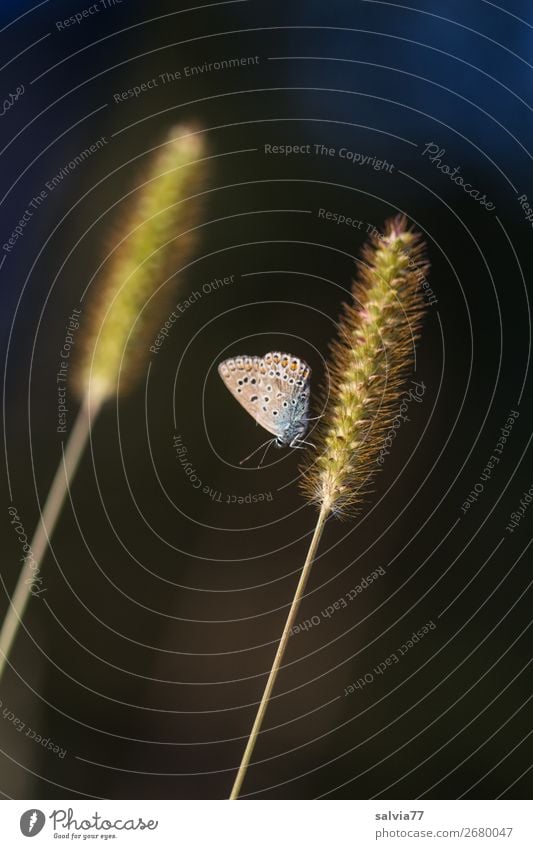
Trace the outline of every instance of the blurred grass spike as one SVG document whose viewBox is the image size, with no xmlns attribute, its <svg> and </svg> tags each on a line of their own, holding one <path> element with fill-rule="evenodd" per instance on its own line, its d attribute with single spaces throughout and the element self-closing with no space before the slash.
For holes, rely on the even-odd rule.
<svg viewBox="0 0 533 849">
<path fill-rule="evenodd" d="M 329 367 L 330 381 L 323 398 L 324 413 L 313 436 L 316 446 L 311 455 L 311 464 L 303 470 L 302 484 L 306 497 L 320 509 L 311 542 L 269 676 L 229 799 L 238 799 L 293 628 L 327 519 L 333 513 L 340 516 L 350 512 L 363 498 L 369 483 L 378 468 L 378 459 L 385 435 L 395 415 L 404 380 L 414 365 L 415 342 L 419 335 L 425 307 L 422 283 L 428 270 L 424 244 L 420 235 L 408 227 L 404 215 L 386 221 L 383 234 L 376 233 L 364 249 L 361 267 L 352 288 L 353 304 L 345 305 L 339 324 L 338 339 L 332 343 Z"/>
<path fill-rule="evenodd" d="M 74 368 L 74 386 L 81 399 L 80 410 L 63 451 L 63 455 L 44 505 L 30 547 L 34 557 L 25 559 L 0 632 L 0 681 L 31 594 L 32 581 L 39 572 L 68 491 L 96 419 L 105 401 L 134 387 L 149 353 L 150 335 L 167 317 L 167 307 L 177 282 L 183 282 L 175 267 L 183 268 L 190 258 L 200 217 L 202 191 L 206 175 L 206 159 L 203 135 L 199 129 L 175 126 L 151 158 L 147 176 L 137 191 L 137 198 L 130 210 L 123 231 L 124 235 L 112 253 L 90 296 L 89 317 L 80 342 L 82 353 Z"/>
<path fill-rule="evenodd" d="M 75 388 L 81 397 L 87 392 L 92 396 L 105 399 L 118 393 L 122 394 L 133 388 L 148 357 L 150 337 L 157 330 L 180 278 L 176 268 L 177 261 L 182 267 L 188 260 L 195 242 L 201 206 L 201 188 L 205 181 L 206 163 L 203 135 L 197 130 L 178 126 L 171 129 L 165 142 L 152 157 L 145 180 L 138 189 L 138 197 L 129 210 L 122 230 L 123 235 L 104 266 L 89 297 L 88 318 L 74 375 Z"/>
</svg>

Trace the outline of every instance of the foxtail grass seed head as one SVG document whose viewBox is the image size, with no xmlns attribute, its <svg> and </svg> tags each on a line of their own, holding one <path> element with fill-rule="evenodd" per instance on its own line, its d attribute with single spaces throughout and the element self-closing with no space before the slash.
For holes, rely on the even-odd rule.
<svg viewBox="0 0 533 849">
<path fill-rule="evenodd" d="M 80 341 L 81 353 L 73 376 L 78 393 L 105 400 L 117 392 L 124 393 L 133 387 L 147 355 L 150 337 L 165 317 L 171 295 L 178 280 L 174 270 L 187 262 L 195 241 L 194 229 L 198 222 L 201 205 L 199 198 L 205 178 L 205 148 L 202 134 L 189 128 L 176 126 L 170 130 L 166 141 L 152 156 L 145 179 L 133 200 L 122 229 L 123 237 L 104 266 L 90 296 L 87 325 L 84 329 L 84 338 Z"/>
<path fill-rule="evenodd" d="M 425 304 L 420 283 L 429 268 L 421 235 L 408 228 L 405 217 L 399 216 L 386 222 L 384 233 L 374 235 L 363 251 L 363 266 L 352 287 L 353 303 L 345 306 L 339 325 L 339 337 L 332 345 L 329 367 L 330 382 L 325 413 L 314 435 L 316 446 L 312 463 L 303 476 L 305 494 L 315 503 L 339 515 L 349 511 L 363 499 L 369 483 L 377 468 L 377 460 L 385 435 L 397 413 L 397 405 L 405 378 L 413 366 L 415 342 L 419 335 Z"/>
</svg>

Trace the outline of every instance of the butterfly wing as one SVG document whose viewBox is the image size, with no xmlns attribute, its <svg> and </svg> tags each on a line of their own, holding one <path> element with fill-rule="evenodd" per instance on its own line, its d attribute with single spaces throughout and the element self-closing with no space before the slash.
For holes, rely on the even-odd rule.
<svg viewBox="0 0 533 849">
<path fill-rule="evenodd" d="M 271 434 L 288 442 L 287 433 L 296 422 L 306 421 L 309 395 L 309 380 L 310 370 L 306 363 L 294 356 L 280 352 L 271 352 L 262 357 L 250 356 L 241 356 L 224 360 L 217 369 L 223 381 L 235 398 L 256 421 Z"/>
</svg>

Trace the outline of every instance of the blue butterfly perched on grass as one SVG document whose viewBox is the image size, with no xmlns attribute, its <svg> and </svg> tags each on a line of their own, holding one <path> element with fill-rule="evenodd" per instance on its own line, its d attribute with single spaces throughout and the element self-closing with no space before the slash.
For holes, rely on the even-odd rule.
<svg viewBox="0 0 533 849">
<path fill-rule="evenodd" d="M 307 432 L 309 420 L 310 368 L 304 361 L 293 355 L 281 352 L 270 352 L 261 357 L 244 355 L 227 359 L 221 362 L 218 367 L 219 374 L 227 388 L 247 412 L 264 428 L 275 437 L 255 450 L 274 444 L 278 447 L 300 448 L 308 443 L 303 438 Z"/>
</svg>

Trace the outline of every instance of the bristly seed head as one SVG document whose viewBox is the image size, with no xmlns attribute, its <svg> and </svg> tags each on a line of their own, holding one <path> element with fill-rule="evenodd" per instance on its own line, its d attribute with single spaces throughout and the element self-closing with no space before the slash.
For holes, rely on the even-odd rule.
<svg viewBox="0 0 533 849">
<path fill-rule="evenodd" d="M 394 418 L 403 382 L 413 365 L 415 342 L 419 335 L 425 304 L 420 282 L 428 270 L 424 244 L 420 235 L 407 227 L 405 216 L 399 216 L 386 222 L 384 234 L 373 237 L 363 252 L 363 262 L 352 289 L 353 305 L 345 305 L 339 324 L 339 338 L 332 343 L 329 367 L 329 385 L 325 394 L 325 412 L 314 435 L 316 447 L 311 465 L 304 471 L 303 484 L 306 495 L 315 503 L 341 516 L 360 502 L 377 467 L 377 461 L 384 437 Z"/>
<path fill-rule="evenodd" d="M 132 388 L 148 355 L 150 337 L 165 320 L 178 276 L 175 272 L 188 261 L 194 243 L 201 205 L 200 197 L 205 179 L 205 146 L 202 132 L 190 128 L 175 126 L 169 132 L 166 140 L 151 157 L 145 178 L 129 208 L 122 232 L 123 236 L 105 264 L 89 296 L 87 324 L 81 342 L 81 349 L 73 377 L 78 393 L 105 400 L 118 392 L 122 393 Z"/>
</svg>

